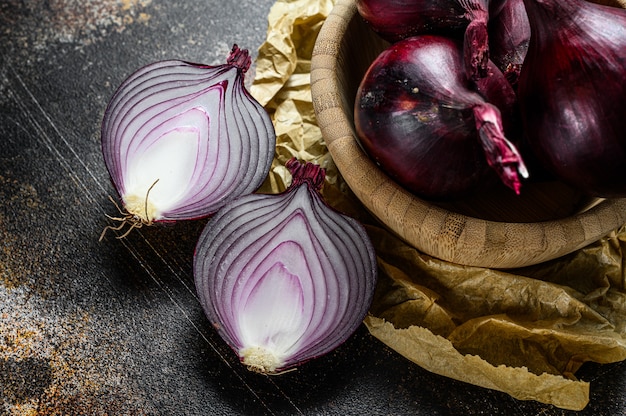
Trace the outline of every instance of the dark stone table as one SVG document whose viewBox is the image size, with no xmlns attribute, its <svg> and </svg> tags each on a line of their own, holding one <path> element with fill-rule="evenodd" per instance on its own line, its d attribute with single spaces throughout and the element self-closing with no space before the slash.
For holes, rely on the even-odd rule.
<svg viewBox="0 0 626 416">
<path fill-rule="evenodd" d="M 569 412 L 534 402 L 516 401 L 505 394 L 446 379 L 416 367 L 369 335 L 364 326 L 336 351 L 281 376 L 263 376 L 247 371 L 209 325 L 203 314 L 194 291 L 191 268 L 193 247 L 205 221 L 186 222 L 164 227 L 144 227 L 120 241 L 110 237 L 97 241 L 108 222 L 104 214 L 116 214 L 108 195 L 115 195 L 100 153 L 99 128 L 105 106 L 118 84 L 136 68 L 159 59 L 177 58 L 210 64 L 221 64 L 234 42 L 255 52 L 264 39 L 271 0 L 185 0 L 1 0 L 0 5 L 0 415 L 255 415 L 259 414 L 350 415 L 561 415 Z M 626 365 L 611 365 L 586 365 L 578 375 L 591 383 L 591 402 L 582 415 L 626 415 Z"/>
</svg>

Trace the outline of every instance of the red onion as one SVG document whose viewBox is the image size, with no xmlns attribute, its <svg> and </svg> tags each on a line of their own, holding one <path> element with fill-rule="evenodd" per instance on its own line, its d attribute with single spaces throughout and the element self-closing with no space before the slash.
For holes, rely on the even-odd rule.
<svg viewBox="0 0 626 416">
<path fill-rule="evenodd" d="M 541 162 L 559 178 L 573 186 L 599 197 L 626 197 L 626 10 L 592 3 L 581 0 L 525 0 L 531 31 L 529 48 L 521 71 L 519 85 L 519 98 L 525 133 L 532 148 Z"/>
<path fill-rule="evenodd" d="M 174 60 L 158 62 L 143 67 L 123 82 L 112 98 L 106 110 L 102 126 L 102 148 L 105 161 L 113 183 L 122 200 L 124 214 L 120 228 L 129 223 L 131 228 L 159 221 L 171 221 L 204 217 L 210 215 L 235 197 L 255 191 L 265 179 L 273 157 L 275 144 L 275 133 L 269 116 L 264 109 L 244 88 L 244 75 L 252 62 L 247 52 L 234 45 L 226 65 L 210 66 Z"/>
<path fill-rule="evenodd" d="M 530 26 L 524 4 L 524 0 L 505 0 L 501 9 L 496 15 L 492 15 L 489 21 L 489 57 L 504 74 L 511 84 L 516 88 L 522 64 L 526 55 L 530 38 Z"/>
<path fill-rule="evenodd" d="M 471 79 L 476 79 L 487 75 L 487 70 L 489 55 L 488 31 L 487 27 L 489 16 L 491 0 L 428 0 L 424 1 L 406 0 L 357 0 L 357 10 L 361 17 L 384 39 L 392 43 L 412 36 L 430 34 L 464 37 L 464 56 L 467 73 Z"/>
<path fill-rule="evenodd" d="M 198 241 L 194 258 L 194 273 L 197 292 L 206 315 L 221 336 L 249 369 L 263 373 L 277 373 L 329 352 L 345 341 L 361 323 L 371 303 L 377 276 L 376 256 L 372 245 L 363 227 L 356 221 L 330 208 L 319 194 L 326 173 L 319 166 L 308 163 L 303 165 L 293 159 L 286 164 L 292 175 L 292 183 L 285 192 L 275 195 L 253 194 L 236 199 L 225 206 L 210 220 Z"/>
<path fill-rule="evenodd" d="M 520 176 L 528 176 L 524 163 L 515 146 L 505 137 L 499 109 L 473 89 L 477 88 L 487 95 L 495 93 L 494 101 L 505 102 L 515 94 L 500 71 L 490 62 L 489 68 L 492 75 L 482 79 L 478 86 L 471 84 L 464 75 L 461 48 L 456 41 L 441 36 L 425 35 L 403 40 L 392 45 L 374 60 L 360 84 L 355 102 L 355 124 L 359 140 L 366 151 L 385 172 L 403 187 L 422 197 L 432 199 L 451 199 L 466 195 L 481 181 L 490 165 L 496 171 L 504 183 L 519 193 L 521 185 Z"/>
</svg>

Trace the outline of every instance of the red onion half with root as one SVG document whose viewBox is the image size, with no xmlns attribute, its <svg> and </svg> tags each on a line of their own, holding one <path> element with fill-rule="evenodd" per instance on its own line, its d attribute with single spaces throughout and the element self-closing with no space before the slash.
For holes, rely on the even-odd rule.
<svg viewBox="0 0 626 416">
<path fill-rule="evenodd" d="M 545 167 L 565 182 L 594 196 L 603 197 L 626 197 L 626 10 L 592 3 L 581 0 L 524 0 L 531 28 L 530 45 L 521 71 L 518 90 L 524 130 L 531 147 Z"/>
<path fill-rule="evenodd" d="M 225 65 L 211 66 L 175 60 L 157 62 L 141 68 L 122 83 L 110 101 L 103 119 L 101 135 L 103 156 L 113 183 L 121 199 L 123 216 L 114 219 L 121 221 L 119 227 L 107 227 L 120 230 L 127 224 L 131 229 L 161 221 L 173 221 L 206 217 L 237 196 L 253 192 L 261 185 L 267 174 L 274 154 L 275 134 L 271 119 L 263 107 L 249 94 L 244 85 L 244 75 L 251 63 L 248 51 L 234 46 Z"/>
<path fill-rule="evenodd" d="M 234 199 L 211 218 L 198 241 L 194 257 L 194 272 L 196 289 L 205 314 L 221 336 L 251 371 L 276 374 L 331 351 L 344 342 L 360 325 L 371 303 L 377 278 L 377 264 L 373 246 L 361 224 L 329 207 L 324 201 L 319 191 L 324 181 L 325 171 L 312 163 L 301 164 L 293 158 L 286 166 L 292 172 L 292 183 L 284 193 L 272 195 L 253 194 Z"/>
<path fill-rule="evenodd" d="M 355 125 L 359 141 L 366 152 L 391 178 L 406 189 L 423 198 L 449 200 L 468 195 L 487 174 L 489 165 L 505 184 L 519 194 L 523 178 L 528 176 L 525 165 L 515 145 L 506 138 L 503 128 L 502 113 L 499 108 L 489 102 L 489 95 L 493 96 L 494 101 L 506 107 L 506 114 L 512 114 L 514 102 L 514 92 L 502 73 L 490 62 L 490 76 L 475 84 L 467 80 L 463 67 L 462 48 L 456 40 L 440 36 L 422 35 L 397 42 L 381 53 L 372 63 L 360 84 L 355 102 Z"/>
</svg>

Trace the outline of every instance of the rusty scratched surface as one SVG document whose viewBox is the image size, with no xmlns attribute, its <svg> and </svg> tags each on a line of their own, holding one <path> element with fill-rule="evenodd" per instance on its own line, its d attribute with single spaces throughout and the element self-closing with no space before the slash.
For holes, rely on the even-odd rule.
<svg viewBox="0 0 626 416">
<path fill-rule="evenodd" d="M 105 214 L 116 213 L 108 198 L 113 192 L 99 149 L 99 125 L 106 103 L 117 85 L 133 70 L 154 60 L 172 57 L 211 64 L 221 63 L 234 42 L 255 51 L 264 39 L 270 0 L 212 1 L 110 0 L 5 0 L 0 3 L 0 415 L 229 415 L 233 414 L 416 415 L 451 414 L 563 415 L 568 412 L 536 403 L 516 401 L 501 393 L 470 386 L 430 374 L 410 364 L 372 338 L 361 328 L 347 343 L 334 352 L 281 377 L 263 377 L 244 370 L 206 322 L 194 292 L 191 271 L 192 249 L 204 223 L 200 221 L 137 231 L 124 240 L 97 240 L 106 223 Z M 604 415 L 626 414 L 626 368 L 622 365 L 586 367 L 581 376 L 593 383 L 591 404 L 583 414 Z"/>
</svg>

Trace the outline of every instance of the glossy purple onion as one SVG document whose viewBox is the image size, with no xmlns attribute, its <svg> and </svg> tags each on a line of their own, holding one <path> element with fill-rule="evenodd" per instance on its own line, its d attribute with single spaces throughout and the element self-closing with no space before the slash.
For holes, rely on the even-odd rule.
<svg viewBox="0 0 626 416">
<path fill-rule="evenodd" d="M 489 35 L 490 53 L 489 57 L 504 74 L 511 84 L 516 88 L 521 68 L 527 52 L 530 38 L 530 26 L 524 4 L 524 0 L 506 0 L 497 14 L 489 19 Z"/>
<path fill-rule="evenodd" d="M 469 78 L 476 79 L 488 75 L 489 46 L 488 33 L 488 22 L 491 10 L 497 11 L 501 6 L 499 1 L 484 0 L 357 0 L 357 7 L 358 13 L 370 26 L 377 33 L 384 39 L 392 43 L 414 36 L 429 34 L 441 35 L 463 39 L 465 68 Z"/>
<path fill-rule="evenodd" d="M 376 255 L 364 228 L 357 221 L 330 208 L 318 192 L 324 181 L 324 169 L 310 163 L 302 164 L 293 159 L 287 165 L 294 177 L 287 191 L 277 195 L 254 194 L 241 197 L 224 206 L 208 223 L 197 244 L 194 260 L 194 272 L 196 289 L 205 314 L 221 336 L 249 369 L 263 373 L 277 373 L 329 352 L 345 341 L 361 323 L 371 303 L 377 276 Z"/>
<path fill-rule="evenodd" d="M 503 183 L 519 194 L 523 178 L 528 176 L 524 162 L 515 145 L 507 139 L 500 109 L 490 101 L 507 107 L 505 114 L 512 115 L 516 97 L 509 83 L 490 60 L 489 67 L 491 75 L 473 83 L 468 80 L 463 69 L 462 49 L 458 41 L 440 36 L 424 35 L 405 39 L 391 45 L 374 60 L 361 81 L 355 101 L 355 125 L 359 141 L 369 156 L 397 183 L 418 196 L 428 199 L 454 199 L 468 195 L 485 179 L 489 166 L 498 174 Z"/>
<path fill-rule="evenodd" d="M 626 197 L 626 9 L 599 5 L 581 0 L 524 0 L 531 29 L 531 36 L 527 54 L 521 70 L 518 90 L 524 130 L 531 147 L 546 168 L 563 181 L 594 196 L 603 197 Z"/>
<path fill-rule="evenodd" d="M 225 65 L 211 66 L 175 60 L 157 62 L 141 68 L 122 83 L 110 101 L 104 116 L 101 135 L 103 156 L 113 183 L 121 199 L 126 217 L 122 218 L 136 225 L 158 222 L 200 218 L 212 214 L 229 201 L 239 196 L 253 192 L 261 185 L 267 174 L 274 154 L 275 132 L 269 116 L 262 106 L 249 94 L 244 85 L 244 75 L 252 62 L 247 51 L 234 45 Z"/>
</svg>

